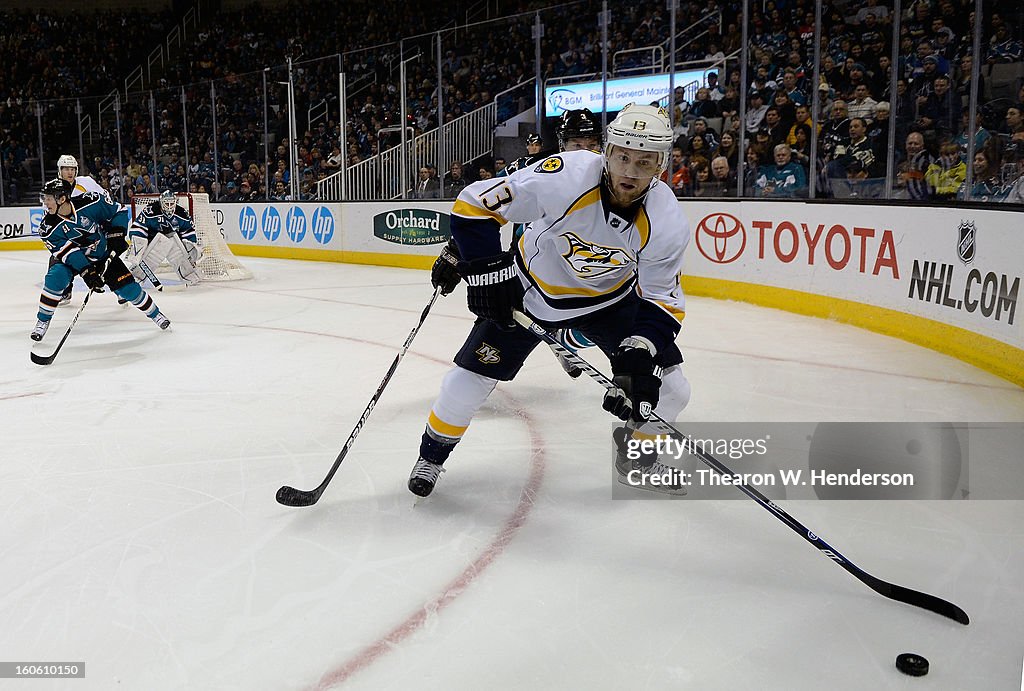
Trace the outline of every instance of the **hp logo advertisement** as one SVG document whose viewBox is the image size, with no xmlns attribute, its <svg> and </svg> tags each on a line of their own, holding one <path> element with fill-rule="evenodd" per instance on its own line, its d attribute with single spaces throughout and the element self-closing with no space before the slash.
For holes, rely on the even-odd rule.
<svg viewBox="0 0 1024 691">
<path fill-rule="evenodd" d="M 288 212 L 286 216 L 287 230 L 287 234 L 290 240 L 296 243 L 300 243 L 306 235 L 306 217 L 303 211 L 298 207 L 292 207 Z"/>
<path fill-rule="evenodd" d="M 239 215 L 238 223 L 241 236 L 246 240 L 250 240 L 254 239 L 257 233 L 257 219 L 256 212 L 249 206 L 244 206 Z"/>
<path fill-rule="evenodd" d="M 315 240 L 322 245 L 328 245 L 333 238 L 335 230 L 335 222 L 333 214 L 327 207 L 321 206 L 314 211 L 312 217 L 312 233 Z"/>
<path fill-rule="evenodd" d="M 266 239 L 273 242 L 277 240 L 280 236 L 282 227 L 280 214 L 276 208 L 268 206 L 264 211 L 262 217 L 263 234 Z"/>
<path fill-rule="evenodd" d="M 335 218 L 333 212 L 326 206 L 316 207 L 310 215 L 309 207 L 304 208 L 297 206 L 267 206 L 262 208 L 246 205 L 241 208 L 238 218 L 238 226 L 241 237 L 248 241 L 254 240 L 260 232 L 267 241 L 274 242 L 281 240 L 282 229 L 288 241 L 295 244 L 302 244 L 310 233 L 319 245 L 327 245 L 333 240 L 335 233 Z"/>
</svg>

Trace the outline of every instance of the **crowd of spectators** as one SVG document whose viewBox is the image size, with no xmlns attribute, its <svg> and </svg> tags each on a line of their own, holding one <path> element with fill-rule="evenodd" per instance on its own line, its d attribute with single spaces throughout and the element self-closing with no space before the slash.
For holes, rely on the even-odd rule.
<svg viewBox="0 0 1024 691">
<path fill-rule="evenodd" d="M 446 122 L 491 102 L 497 94 L 533 76 L 533 11 L 540 9 L 545 28 L 540 52 L 544 79 L 598 73 L 601 63 L 600 1 L 586 0 L 549 7 L 531 0 L 501 2 L 502 20 L 465 24 L 473 3 L 464 0 L 431 7 L 387 0 L 353 2 L 343 13 L 332 0 L 316 0 L 218 13 L 195 37 L 185 57 L 167 65 L 155 89 L 130 96 L 122 106 L 120 140 L 111 117 L 104 120 L 96 153 L 83 166 L 116 194 L 150 192 L 158 188 L 207 192 L 221 200 L 291 199 L 294 154 L 298 197 L 311 198 L 318 180 L 379 153 L 400 138 L 398 63 L 408 57 L 406 77 L 408 127 L 414 135 L 437 128 L 436 37 L 442 38 L 441 80 Z M 811 177 L 820 196 L 879 197 L 887 166 L 889 126 L 895 129 L 896 194 L 909 199 L 938 199 L 961 196 L 1001 197 L 1021 173 L 1017 145 L 1024 140 L 1019 107 L 1024 91 L 979 109 L 974 191 L 963 191 L 953 184 L 966 168 L 966 106 L 969 96 L 971 0 L 918 0 L 907 5 L 900 32 L 897 94 L 890 94 L 892 15 L 878 0 L 832 1 L 823 13 L 821 83 L 813 81 L 814 4 L 809 0 L 772 0 L 751 7 L 749 84 L 741 84 L 738 69 L 712 73 L 691 103 L 679 88 L 673 98 L 678 135 L 666 179 L 681 196 L 733 195 L 738 187 L 750 196 L 806 196 Z M 59 142 L 60 153 L 78 150 L 71 98 L 108 94 L 174 22 L 174 16 L 136 13 L 81 15 L 2 13 L 4 23 L 28 29 L 0 36 L 0 156 L 4 181 L 16 198 L 28 184 L 38 140 L 32 101 L 42 101 L 46 142 Z M 719 59 L 741 48 L 739 1 L 681 2 L 676 26 L 698 26 L 699 37 L 681 43 L 677 60 Z M 668 39 L 668 12 L 661 2 L 613 3 L 608 53 L 658 44 Z M 984 63 L 1019 63 L 1023 57 L 1010 2 L 997 2 L 985 18 Z M 290 146 L 284 63 L 292 56 L 298 140 Z M 442 177 L 466 181 L 494 172 L 490 161 L 467 161 L 456 176 L 451 169 Z M 338 123 L 337 74 L 343 68 L 349 84 L 346 123 Z M 818 132 L 812 132 L 811 109 L 815 90 L 822 95 Z M 617 68 L 642 68 L 645 52 L 629 53 Z M 739 121 L 739 93 L 747 92 L 747 116 Z M 453 188 L 428 169 L 443 197 Z M 396 41 L 395 26 L 421 34 Z M 811 142 L 817 136 L 818 159 L 810 162 Z M 746 151 L 739 151 L 740 128 L 745 129 Z M 958 159 L 946 145 L 950 140 L 958 145 Z M 743 162 L 743 181 L 735 180 Z"/>
<path fill-rule="evenodd" d="M 1019 78 L 1001 98 L 989 98 L 983 81 L 979 83 L 979 104 L 974 135 L 973 189 L 966 189 L 972 57 L 973 2 L 966 0 L 917 1 L 909 4 L 901 18 L 896 94 L 890 93 L 893 70 L 891 55 L 892 17 L 888 8 L 873 0 L 831 3 L 823 14 L 821 39 L 822 53 L 819 84 L 813 83 L 814 9 L 812 2 L 794 0 L 753 7 L 750 32 L 749 84 L 742 85 L 738 68 L 720 81 L 718 72 L 710 73 L 692 102 L 685 101 L 680 87 L 672 98 L 678 126 L 672 164 L 664 177 L 680 196 L 732 195 L 742 185 L 743 195 L 757 197 L 807 197 L 812 176 L 818 197 L 882 198 L 889 161 L 890 127 L 894 135 L 894 197 L 915 200 L 972 199 L 1024 203 L 1024 125 L 1021 121 L 1024 86 Z M 994 3 L 984 19 L 983 65 L 1022 65 L 1019 8 L 1010 3 Z M 735 146 L 742 127 L 747 146 L 742 184 L 734 178 L 741 157 Z M 707 37 L 689 49 L 693 55 L 721 47 Z M 821 98 L 817 133 L 811 127 L 815 90 Z M 739 94 L 746 89 L 748 107 L 742 123 L 739 116 Z M 727 37 L 737 30 L 732 17 L 726 12 Z M 812 138 L 817 137 L 817 161 L 810 160 Z"/>
</svg>

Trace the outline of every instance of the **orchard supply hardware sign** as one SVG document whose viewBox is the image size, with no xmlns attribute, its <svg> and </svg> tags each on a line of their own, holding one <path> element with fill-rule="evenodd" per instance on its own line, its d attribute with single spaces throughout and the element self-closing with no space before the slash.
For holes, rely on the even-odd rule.
<svg viewBox="0 0 1024 691">
<path fill-rule="evenodd" d="M 414 208 L 392 210 L 373 216 L 373 235 L 382 240 L 401 245 L 432 245 L 446 243 L 450 237 L 449 214 L 437 211 Z"/>
<path fill-rule="evenodd" d="M 685 257 L 684 274 L 787 289 L 881 307 L 964 328 L 1020 348 L 1024 346 L 1024 327 L 1017 309 L 1024 266 L 1024 234 L 1015 227 L 1021 216 L 1010 211 L 961 209 L 882 207 L 804 203 L 726 202 L 684 202 L 680 203 L 691 225 L 691 243 Z"/>
</svg>

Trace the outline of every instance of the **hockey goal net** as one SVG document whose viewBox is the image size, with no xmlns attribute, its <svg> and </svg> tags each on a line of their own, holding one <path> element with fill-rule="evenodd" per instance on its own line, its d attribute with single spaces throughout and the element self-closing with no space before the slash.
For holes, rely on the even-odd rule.
<svg viewBox="0 0 1024 691">
<path fill-rule="evenodd" d="M 196 266 L 202 281 L 227 281 L 249 279 L 253 276 L 232 253 L 215 222 L 208 195 L 204 193 L 176 193 L 178 204 L 188 212 L 196 229 L 200 251 L 200 257 Z M 147 206 L 160 199 L 158 194 L 140 194 L 134 196 L 131 203 L 131 213 L 134 220 Z M 173 268 L 165 262 L 156 269 L 157 273 L 174 272 Z"/>
</svg>

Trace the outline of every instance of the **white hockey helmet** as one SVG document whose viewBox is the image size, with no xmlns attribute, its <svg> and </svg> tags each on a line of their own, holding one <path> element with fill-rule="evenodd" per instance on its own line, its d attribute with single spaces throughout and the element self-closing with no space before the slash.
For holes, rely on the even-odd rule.
<svg viewBox="0 0 1024 691">
<path fill-rule="evenodd" d="M 164 191 L 160 194 L 159 200 L 162 212 L 165 216 L 169 216 L 173 215 L 177 204 L 176 198 L 173 192 L 169 189 Z"/>
<path fill-rule="evenodd" d="M 673 143 L 673 132 L 667 111 L 661 107 L 646 105 L 628 104 L 607 127 L 605 135 L 605 148 L 606 166 L 612 146 L 647 152 L 658 153 L 658 174 L 665 168 Z"/>
<path fill-rule="evenodd" d="M 73 155 L 65 154 L 59 157 L 57 162 L 58 176 L 63 168 L 73 168 L 75 176 L 78 177 L 79 166 L 77 161 Z"/>
</svg>

